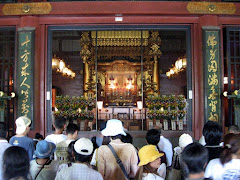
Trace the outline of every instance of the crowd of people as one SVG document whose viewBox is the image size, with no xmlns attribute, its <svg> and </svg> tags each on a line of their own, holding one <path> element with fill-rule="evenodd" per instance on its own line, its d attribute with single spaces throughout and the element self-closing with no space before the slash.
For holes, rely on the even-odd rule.
<svg viewBox="0 0 240 180">
<path fill-rule="evenodd" d="M 198 143 L 188 134 L 182 134 L 179 138 L 179 146 L 174 148 L 169 140 L 162 135 L 160 129 L 151 129 L 146 132 L 146 145 L 142 147 L 136 147 L 132 144 L 133 140 L 131 135 L 127 131 L 120 120 L 114 119 L 101 123 L 100 128 L 100 135 L 90 139 L 82 137 L 78 139 L 78 134 L 79 130 L 77 125 L 73 123 L 66 124 L 66 120 L 61 117 L 56 117 L 53 126 L 56 132 L 45 137 L 37 133 L 34 139 L 29 138 L 28 134 L 30 130 L 31 122 L 29 118 L 23 116 L 16 119 L 16 135 L 10 138 L 9 143 L 6 139 L 7 135 L 7 128 L 4 122 L 0 122 L 0 180 L 7 180 L 92 180 L 129 180 L 133 179 L 140 180 L 157 180 L 172 179 L 202 180 L 206 179 L 219 180 L 240 180 L 240 133 L 237 126 L 231 126 L 228 133 L 224 137 L 222 128 L 217 122 L 209 121 L 203 126 L 203 135 Z"/>
</svg>

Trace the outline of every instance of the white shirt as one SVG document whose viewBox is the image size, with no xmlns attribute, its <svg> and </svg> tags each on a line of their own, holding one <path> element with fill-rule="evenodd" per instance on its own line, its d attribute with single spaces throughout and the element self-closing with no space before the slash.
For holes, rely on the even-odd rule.
<svg viewBox="0 0 240 180">
<path fill-rule="evenodd" d="M 159 149 L 164 152 L 165 152 L 167 161 L 167 166 L 171 166 L 172 165 L 173 151 L 171 142 L 167 139 L 162 136 L 160 136 L 160 140 L 158 144 Z"/>
<path fill-rule="evenodd" d="M 3 139 L 1 139 L 0 142 L 0 179 L 3 179 L 2 174 L 2 169 L 3 159 L 3 155 L 6 149 L 12 145 L 10 144 L 9 144 L 7 140 Z"/>
<path fill-rule="evenodd" d="M 50 134 L 52 135 L 48 135 L 45 139 L 46 141 L 54 143 L 55 145 L 67 139 L 67 136 L 63 134 Z"/>
<path fill-rule="evenodd" d="M 226 162 L 223 166 L 221 163 L 219 158 L 218 158 L 210 161 L 207 166 L 205 172 L 205 177 L 208 178 L 212 178 L 215 180 L 239 180 L 240 178 L 240 159 L 233 159 L 227 163 Z"/>
<path fill-rule="evenodd" d="M 162 163 L 158 169 L 157 172 L 161 178 L 162 177 L 164 180 L 166 177 L 166 164 L 164 163 Z"/>
<path fill-rule="evenodd" d="M 90 165 L 95 166 L 97 166 L 97 154 L 98 148 L 96 149 L 95 150 L 93 154 L 90 164 Z"/>
<path fill-rule="evenodd" d="M 143 173 L 143 175 L 142 180 L 165 180 L 163 178 L 155 174 L 151 173 Z"/>
<path fill-rule="evenodd" d="M 41 171 L 37 177 L 38 180 L 53 180 L 55 178 L 58 168 L 59 164 L 58 162 L 53 160 L 49 165 L 44 165 L 44 168 Z M 35 177 L 38 173 L 42 167 L 43 165 L 41 165 L 37 164 L 36 159 L 31 161 L 30 162 L 30 172 L 32 179 L 35 179 Z"/>
<path fill-rule="evenodd" d="M 68 140 L 65 140 L 61 142 L 56 145 L 56 151 L 55 151 L 57 159 L 54 160 L 58 160 L 60 164 L 69 162 L 68 157 L 68 145 L 73 141 L 75 140 L 66 139 Z"/>
<path fill-rule="evenodd" d="M 92 169 L 87 166 L 87 165 L 79 163 L 73 163 L 71 167 L 65 168 L 64 168 L 57 173 L 55 180 L 103 180 L 102 176 L 99 172 Z"/>
</svg>

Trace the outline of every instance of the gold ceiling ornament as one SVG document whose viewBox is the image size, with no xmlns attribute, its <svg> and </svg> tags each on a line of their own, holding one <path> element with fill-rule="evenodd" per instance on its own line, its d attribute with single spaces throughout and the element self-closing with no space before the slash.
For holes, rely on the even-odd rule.
<svg viewBox="0 0 240 180">
<path fill-rule="evenodd" d="M 105 47 L 100 47 L 99 46 L 97 55 L 100 59 L 100 57 L 110 58 L 116 56 L 114 57 L 121 56 L 126 56 L 130 57 L 134 59 L 139 59 L 139 56 L 141 56 L 141 47 L 112 47 L 109 46 Z"/>
<path fill-rule="evenodd" d="M 88 31 L 84 31 L 81 36 L 80 40 L 80 44 L 81 46 L 88 45 L 88 47 L 91 43 L 91 40 L 89 36 L 89 32 Z"/>
<path fill-rule="evenodd" d="M 143 46 L 147 46 L 148 45 L 149 31 L 142 31 L 143 40 L 143 44 L 141 41 L 141 31 L 97 31 L 97 35 L 96 35 L 96 31 L 91 31 L 92 43 L 93 46 L 96 46 L 96 38 L 97 36 L 97 46 L 141 46 L 141 43 Z"/>
<path fill-rule="evenodd" d="M 236 7 L 234 3 L 229 3 L 211 2 L 189 2 L 187 6 L 187 9 L 189 13 L 198 14 L 235 14 L 236 10 Z"/>
<path fill-rule="evenodd" d="M 51 4 L 49 3 L 13 3 L 9 4 L 6 4 L 4 5 L 2 10 L 4 15 L 22 15 L 39 14 L 49 14 L 51 12 L 52 8 Z"/>
<path fill-rule="evenodd" d="M 85 45 L 85 44 L 81 47 L 83 48 L 80 52 L 80 56 L 82 57 L 83 61 L 83 63 L 87 63 L 85 62 L 91 57 L 91 53 L 88 48 L 88 45 Z"/>
<path fill-rule="evenodd" d="M 149 44 L 152 45 L 157 44 L 159 47 L 161 44 L 161 38 L 159 36 L 159 32 L 157 31 L 151 31 L 151 36 L 149 40 Z"/>
<path fill-rule="evenodd" d="M 126 60 L 115 60 L 115 61 L 107 63 L 106 62 L 102 63 L 98 63 L 98 71 L 103 72 L 124 72 L 128 73 L 129 72 L 133 72 L 133 71 L 135 72 L 139 70 L 140 72 L 141 70 L 141 63 L 131 62 L 130 62 Z"/>
<path fill-rule="evenodd" d="M 154 59 L 154 61 L 156 61 L 158 57 L 159 58 L 162 54 L 162 53 L 159 46 L 156 44 L 154 44 L 151 46 L 151 50 L 149 51 L 149 55 L 153 57 Z"/>
</svg>

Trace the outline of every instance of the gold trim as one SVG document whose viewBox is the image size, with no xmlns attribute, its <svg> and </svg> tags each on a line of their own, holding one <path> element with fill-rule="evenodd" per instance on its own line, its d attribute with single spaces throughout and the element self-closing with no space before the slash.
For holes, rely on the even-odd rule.
<svg viewBox="0 0 240 180">
<path fill-rule="evenodd" d="M 236 10 L 234 3 L 223 3 L 205 2 L 189 2 L 187 6 L 187 11 L 188 9 L 189 13 L 200 14 L 235 14 Z"/>
<path fill-rule="evenodd" d="M 51 12 L 52 8 L 51 4 L 49 3 L 16 3 L 12 4 L 6 4 L 4 5 L 2 10 L 4 15 L 22 15 L 39 14 L 49 14 Z"/>
</svg>

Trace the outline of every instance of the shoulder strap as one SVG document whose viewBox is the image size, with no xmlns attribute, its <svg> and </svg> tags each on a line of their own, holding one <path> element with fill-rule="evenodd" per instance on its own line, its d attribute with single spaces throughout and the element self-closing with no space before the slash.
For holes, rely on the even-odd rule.
<svg viewBox="0 0 240 180">
<path fill-rule="evenodd" d="M 116 160 L 123 172 L 127 179 L 129 180 L 128 174 L 127 173 L 125 169 L 121 160 L 113 148 L 109 143 L 108 146 L 112 152 Z"/>
<path fill-rule="evenodd" d="M 38 176 L 46 164 L 47 164 L 53 160 L 48 159 L 42 166 L 41 168 L 35 177 L 34 180 L 36 180 Z"/>
</svg>

